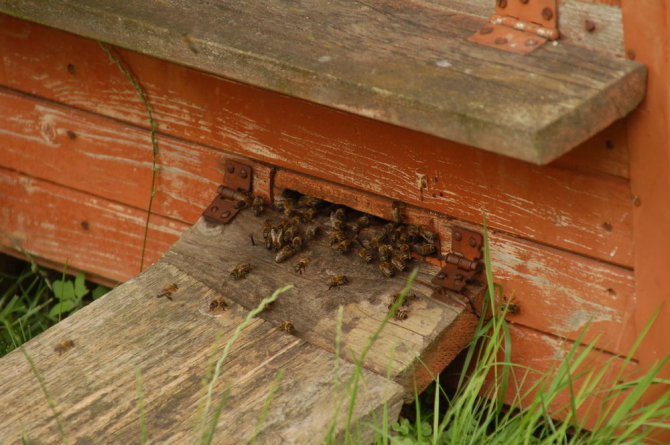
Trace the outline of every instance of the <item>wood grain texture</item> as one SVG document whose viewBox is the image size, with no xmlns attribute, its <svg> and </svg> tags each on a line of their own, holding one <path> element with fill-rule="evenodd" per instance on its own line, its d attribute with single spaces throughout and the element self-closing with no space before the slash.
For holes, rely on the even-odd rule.
<svg viewBox="0 0 670 445">
<path fill-rule="evenodd" d="M 151 443 L 195 443 L 203 390 L 202 382 L 212 356 L 218 358 L 227 342 L 248 311 L 187 274 L 163 262 L 159 263 L 50 329 L 24 346 L 34 361 L 55 404 L 70 443 L 101 441 L 112 443 L 137 443 L 140 439 L 140 418 L 135 385 L 135 372 L 142 372 L 146 425 Z M 270 322 L 257 319 L 244 329 L 233 344 L 214 391 L 215 403 L 230 389 L 218 424 L 215 443 L 247 443 L 258 427 L 258 443 L 321 443 L 333 417 L 338 416 L 335 437 L 341 436 L 345 416 L 336 410 L 335 400 L 349 401 L 345 390 L 335 377 L 336 356 L 280 330 Z M 0 441 L 5 444 L 19 442 L 24 431 L 32 443 L 52 443 L 61 440 L 54 418 L 23 353 L 17 349 L 1 360 L 0 373 L 5 388 L 0 396 Z M 401 403 L 402 387 L 367 370 L 362 370 L 366 388 L 360 388 L 353 417 L 355 424 L 363 421 L 379 424 L 382 406 L 387 403 L 391 418 L 396 418 Z M 212 298 L 224 298 L 229 306 L 224 312 L 214 315 L 207 311 Z M 339 361 L 340 382 L 346 383 L 352 374 L 354 365 Z M 163 288 L 174 283 L 179 285 L 171 300 L 154 297 Z M 75 347 L 61 354 L 54 352 L 54 346 L 65 340 L 72 340 Z M 271 392 L 273 396 L 263 424 L 258 419 Z M 362 437 L 370 439 L 375 435 L 370 428 L 361 426 Z M 273 394 L 273 388 L 279 372 L 284 373 Z"/>
<path fill-rule="evenodd" d="M 505 296 L 521 306 L 521 314 L 508 316 L 515 323 L 575 341 L 583 329 L 590 327 L 584 338 L 585 342 L 597 341 L 598 347 L 608 351 L 625 354 L 630 350 L 637 336 L 631 321 L 631 312 L 636 303 L 634 276 L 631 270 L 606 264 L 566 252 L 524 241 L 503 232 L 489 229 L 493 272 L 496 282 L 503 286 Z M 392 200 L 338 186 L 283 170 L 278 170 L 275 177 L 276 189 L 288 188 L 319 197 L 327 196 L 336 201 L 365 212 L 391 219 Z M 429 214 L 409 206 L 404 212 L 410 223 L 428 225 L 439 232 L 443 254 L 449 253 L 451 244 L 451 231 L 454 226 L 460 226 L 481 232 L 482 226 Z"/>
<path fill-rule="evenodd" d="M 255 217 L 249 212 L 240 212 L 232 225 L 211 225 L 200 220 L 165 254 L 164 260 L 223 293 L 244 307 L 253 308 L 274 289 L 292 283 L 296 289 L 275 303 L 272 309 L 263 313 L 263 318 L 279 325 L 284 320 L 291 320 L 301 338 L 330 352 L 335 352 L 336 311 L 341 304 L 344 308 L 341 350 L 344 356 L 350 359 L 359 355 L 387 313 L 392 297 L 405 286 L 407 274 L 399 274 L 392 278 L 385 278 L 374 264 L 366 265 L 354 254 L 342 255 L 334 251 L 328 243 L 325 223 L 321 224 L 322 236 L 310 243 L 292 259 L 279 264 L 274 261 L 275 253 L 267 251 L 262 244 L 263 220 L 269 216 Z M 477 318 L 470 316 L 467 304 L 457 295 L 451 295 L 451 305 L 428 298 L 434 292 L 430 281 L 439 269 L 427 263 L 416 263 L 420 271 L 412 291 L 419 299 L 412 303 L 409 317 L 401 322 L 393 318 L 365 362 L 366 368 L 383 375 L 387 372 L 407 389 L 407 396 L 412 397 L 414 369 L 421 366 L 417 360 L 419 354 L 441 338 L 447 330 L 464 333 L 456 344 L 440 349 L 442 368 L 430 370 L 437 374 L 467 345 L 474 331 Z M 243 280 L 234 280 L 227 275 L 241 262 L 251 263 L 252 272 Z M 342 274 L 348 278 L 350 284 L 329 290 L 328 281 L 330 277 Z M 311 260 L 304 274 L 294 272 L 294 265 L 301 257 L 307 257 Z M 483 289 L 481 285 L 469 290 L 472 300 L 478 300 Z M 250 241 L 250 233 L 258 242 L 254 247 Z"/>
<path fill-rule="evenodd" d="M 225 82 L 227 106 L 214 112 L 224 119 L 205 140 L 235 153 L 377 194 L 478 224 L 484 211 L 492 227 L 528 239 L 627 266 L 632 262 L 632 204 L 628 184 L 621 179 L 589 174 L 563 168 L 538 167 L 453 144 L 446 146 L 434 138 L 394 127 L 322 109 L 323 116 L 312 105 L 280 96 L 257 96 L 258 91 Z M 34 99 L 0 90 L 3 133 L 1 139 L 6 149 L 4 164 L 17 170 L 86 191 L 91 183 L 100 185 L 95 192 L 113 200 L 145 207 L 148 194 L 137 194 L 129 185 L 140 182 L 148 189 L 151 156 L 147 132 L 71 109 L 43 102 L 36 108 Z M 223 153 L 166 138 L 160 155 L 159 188 L 155 208 L 168 215 L 194 222 L 199 210 L 209 203 L 210 186 L 215 182 Z M 184 105 L 184 115 L 196 118 L 202 112 Z M 68 130 L 75 133 L 75 139 L 68 138 Z M 269 183 L 270 172 L 266 172 L 264 182 Z M 201 140 L 195 133 L 183 134 Z M 124 83 L 123 90 L 133 89 Z"/>
<path fill-rule="evenodd" d="M 302 139 L 309 145 L 310 132 L 318 131 L 314 126 L 315 121 L 327 122 L 340 113 L 318 106 L 297 105 L 288 101 L 266 100 L 277 94 L 240 85 L 230 89 L 229 82 L 191 69 L 130 52 L 121 52 L 122 57 L 139 79 L 152 102 L 161 131 L 186 139 L 196 140 L 215 147 L 230 145 L 251 145 L 268 151 L 262 130 L 269 131 L 281 123 L 281 139 L 296 137 Z M 95 42 L 72 34 L 0 15 L 0 43 L 3 53 L 0 83 L 16 89 L 146 127 L 147 121 L 144 108 L 119 72 L 110 68 L 108 61 Z M 620 155 L 626 141 L 607 128 L 560 159 L 574 155 L 577 160 L 570 165 L 624 177 L 628 167 L 628 159 Z M 604 133 L 606 139 L 615 139 L 617 149 L 603 151 L 601 137 Z M 303 119 L 302 126 L 295 125 L 290 117 L 297 113 Z M 365 131 L 375 133 L 388 126 L 378 126 Z M 235 117 L 227 116 L 235 109 Z M 255 113 L 259 108 L 263 113 Z M 304 108 L 308 113 L 300 113 Z"/>
<path fill-rule="evenodd" d="M 563 0 L 558 3 L 558 26 L 561 34 L 560 41 L 580 45 L 613 53 L 619 55 L 624 55 L 623 27 L 620 0 Z M 422 0 L 427 3 L 438 5 L 446 9 L 487 18 L 495 12 L 495 2 L 490 0 Z M 585 26 L 585 20 L 589 20 L 596 25 L 595 30 L 589 32 Z"/>
<path fill-rule="evenodd" d="M 240 5 L 234 1 L 213 4 L 204 0 L 171 2 L 121 1 L 101 3 L 89 0 L 79 0 L 66 3 L 26 0 L 0 3 L 0 11 L 244 82 L 361 115 L 538 164 L 548 163 L 631 111 L 644 96 L 645 68 L 641 65 L 568 44 L 544 46 L 525 58 L 470 43 L 464 39 L 482 27 L 484 20 L 427 6 L 423 3 L 382 0 L 368 4 L 361 2 L 339 2 L 326 5 L 314 0 L 303 0 L 287 9 L 280 1 Z"/>
</svg>

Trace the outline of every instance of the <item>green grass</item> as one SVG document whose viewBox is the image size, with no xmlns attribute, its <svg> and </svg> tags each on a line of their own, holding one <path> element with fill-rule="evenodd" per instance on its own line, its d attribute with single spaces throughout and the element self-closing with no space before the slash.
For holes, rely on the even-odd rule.
<svg viewBox="0 0 670 445">
<path fill-rule="evenodd" d="M 110 290 L 106 287 L 86 282 L 84 274 L 79 273 L 75 276 L 67 276 L 67 266 L 61 272 L 49 271 L 38 266 L 34 263 L 25 263 L 16 261 L 19 265 L 14 272 L 0 271 L 0 357 L 6 354 L 42 332 L 68 315 L 75 312 L 89 302 L 100 297 Z M 3 262 L 12 262 L 7 257 Z"/>
</svg>

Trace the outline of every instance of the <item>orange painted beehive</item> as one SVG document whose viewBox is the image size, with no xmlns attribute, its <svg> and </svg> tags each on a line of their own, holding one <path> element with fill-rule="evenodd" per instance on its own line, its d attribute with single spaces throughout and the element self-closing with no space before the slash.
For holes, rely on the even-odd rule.
<svg viewBox="0 0 670 445">
<path fill-rule="evenodd" d="M 208 11 L 204 1 L 184 6 L 177 2 L 108 2 L 104 7 L 82 0 L 62 4 L 24 1 L 20 6 L 0 5 L 0 10 L 23 19 L 0 15 L 0 113 L 2 228 L 28 252 L 45 261 L 65 264 L 105 279 L 122 282 L 139 273 L 152 176 L 152 145 L 146 106 L 129 80 L 105 53 L 102 41 L 144 89 L 157 126 L 156 181 L 146 248 L 146 264 L 153 263 L 208 206 L 222 180 L 224 159 L 235 159 L 253 166 L 255 192 L 269 200 L 288 188 L 390 219 L 393 201 L 403 202 L 409 222 L 428 225 L 440 234 L 446 255 L 455 225 L 481 232 L 484 216 L 489 227 L 494 277 L 522 310 L 512 315 L 513 362 L 543 370 L 557 364 L 588 323 L 590 327 L 582 342 L 599 341 L 592 358 L 598 362 L 628 352 L 651 315 L 660 308 L 659 318 L 636 357 L 636 366 L 646 366 L 670 351 L 663 326 L 670 317 L 670 246 L 670 164 L 668 62 L 670 7 L 660 0 L 635 4 L 565 0 L 558 18 L 563 39 L 521 56 L 466 41 L 485 24 L 493 2 L 380 2 L 380 7 L 302 3 L 297 13 L 273 1 Z M 2 238 L 4 250 L 15 253 L 12 241 Z M 305 27 L 292 26 L 302 16 Z"/>
</svg>

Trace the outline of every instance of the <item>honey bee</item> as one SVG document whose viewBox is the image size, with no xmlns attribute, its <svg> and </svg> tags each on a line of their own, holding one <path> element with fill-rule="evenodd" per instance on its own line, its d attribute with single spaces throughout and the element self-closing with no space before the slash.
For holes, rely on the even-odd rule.
<svg viewBox="0 0 670 445">
<path fill-rule="evenodd" d="M 428 230 L 423 227 L 419 227 L 419 235 L 428 243 L 434 243 L 437 237 L 436 233 L 432 231 Z"/>
<path fill-rule="evenodd" d="M 411 260 L 410 247 L 408 244 L 400 244 L 399 246 L 399 250 L 397 254 L 398 258 L 399 258 L 404 261 L 407 262 Z"/>
<path fill-rule="evenodd" d="M 345 227 L 344 222 L 338 219 L 334 219 L 333 221 L 332 219 L 332 227 L 337 231 L 344 231 Z"/>
<path fill-rule="evenodd" d="M 316 215 L 316 211 L 315 209 L 310 207 L 310 208 L 305 209 L 302 213 L 302 221 L 306 223 L 312 221 Z"/>
<path fill-rule="evenodd" d="M 249 273 L 251 270 L 251 265 L 248 263 L 240 263 L 231 271 L 230 276 L 233 278 L 237 280 L 245 278 Z"/>
<path fill-rule="evenodd" d="M 381 234 L 382 233 L 384 237 L 389 237 L 393 232 L 395 227 L 393 223 L 386 223 L 382 228 Z"/>
<path fill-rule="evenodd" d="M 54 347 L 54 351 L 61 355 L 75 346 L 75 345 L 74 341 L 70 340 L 63 341 L 65 342 L 60 343 Z"/>
<path fill-rule="evenodd" d="M 408 236 L 408 241 L 406 242 L 415 242 L 416 240 L 419 236 L 419 227 L 416 225 L 408 225 L 407 228 L 406 232 Z"/>
<path fill-rule="evenodd" d="M 283 242 L 283 230 L 281 229 L 276 228 L 272 228 L 270 233 L 271 247 L 276 251 L 277 251 L 282 248 Z"/>
<path fill-rule="evenodd" d="M 417 299 L 417 298 L 416 294 L 407 294 L 401 306 L 402 307 L 406 306 L 408 307 L 411 303 L 413 301 Z M 400 293 L 396 293 L 391 297 L 390 302 L 388 305 L 389 310 L 393 305 L 397 303 L 400 297 Z"/>
<path fill-rule="evenodd" d="M 347 239 L 340 241 L 336 246 L 332 247 L 338 252 L 343 255 L 348 253 L 350 249 L 351 245 L 351 240 Z"/>
<path fill-rule="evenodd" d="M 331 233 L 330 238 L 330 242 L 331 246 L 332 246 L 345 240 L 346 236 L 343 232 L 339 231 L 335 231 Z"/>
<path fill-rule="evenodd" d="M 362 215 L 364 216 L 359 217 L 356 221 L 351 227 L 351 229 L 354 233 L 358 233 L 362 229 L 369 226 L 370 222 L 370 218 L 366 215 Z"/>
<path fill-rule="evenodd" d="M 434 244 L 430 244 L 426 243 L 425 244 L 413 245 L 413 248 L 414 252 L 420 255 L 424 256 L 433 254 L 436 252 L 436 248 Z"/>
<path fill-rule="evenodd" d="M 275 207 L 281 213 L 288 217 L 292 216 L 295 211 L 294 205 L 294 201 L 289 198 L 285 198 L 282 200 L 276 202 Z"/>
<path fill-rule="evenodd" d="M 379 248 L 382 244 L 384 240 L 384 236 L 381 234 L 376 234 L 376 235 L 366 242 L 365 246 L 371 249 L 375 249 Z"/>
<path fill-rule="evenodd" d="M 400 321 L 405 320 L 408 318 L 409 314 L 409 310 L 406 309 L 402 307 L 399 307 L 394 315 L 395 319 Z"/>
<path fill-rule="evenodd" d="M 302 238 L 298 237 L 300 236 L 295 236 L 291 241 L 291 245 L 294 249 L 298 250 L 302 247 L 303 243 Z"/>
<path fill-rule="evenodd" d="M 308 240 L 312 240 L 316 238 L 318 234 L 319 229 L 318 226 L 309 226 L 305 231 L 305 239 Z"/>
<path fill-rule="evenodd" d="M 314 207 L 318 206 L 321 202 L 321 200 L 317 198 L 307 195 L 302 195 L 298 200 L 298 204 L 299 206 L 308 207 Z"/>
<path fill-rule="evenodd" d="M 183 42 L 186 44 L 190 51 L 194 53 L 194 54 L 198 54 L 198 49 L 194 42 L 192 37 L 188 34 L 183 34 L 182 37 Z"/>
<path fill-rule="evenodd" d="M 262 197 L 258 196 L 255 196 L 251 205 L 254 215 L 258 217 L 259 216 L 263 213 L 264 209 L 264 202 Z"/>
<path fill-rule="evenodd" d="M 270 231 L 272 230 L 273 226 L 270 220 L 266 219 L 263 225 L 263 229 L 262 233 L 265 240 L 266 239 L 270 236 Z"/>
<path fill-rule="evenodd" d="M 293 238 L 297 235 L 297 229 L 292 225 L 290 225 L 284 229 L 283 236 L 283 240 L 287 242 L 292 242 Z"/>
<path fill-rule="evenodd" d="M 393 267 L 389 262 L 383 261 L 379 263 L 379 269 L 382 273 L 386 277 L 390 278 L 394 276 L 395 271 Z"/>
<path fill-rule="evenodd" d="M 392 209 L 393 221 L 397 224 L 401 224 L 402 222 L 401 207 L 401 203 L 395 200 L 392 204 Z"/>
<path fill-rule="evenodd" d="M 331 221 L 334 219 L 342 221 L 344 221 L 345 217 L 345 211 L 342 207 L 338 208 L 333 212 L 331 214 Z"/>
<path fill-rule="evenodd" d="M 379 257 L 381 261 L 388 261 L 391 256 L 392 252 L 392 248 L 389 244 L 384 244 L 379 246 L 378 251 Z"/>
<path fill-rule="evenodd" d="M 390 261 L 393 267 L 394 267 L 399 271 L 404 271 L 408 268 L 404 261 L 396 256 L 393 256 Z"/>
<path fill-rule="evenodd" d="M 329 279 L 328 286 L 329 291 L 332 287 L 337 287 L 345 285 L 349 283 L 349 282 L 348 278 L 344 275 L 334 275 Z"/>
<path fill-rule="evenodd" d="M 306 257 L 304 257 L 296 264 L 294 269 L 296 273 L 298 273 L 302 274 L 306 269 L 310 262 L 310 258 Z"/>
<path fill-rule="evenodd" d="M 373 256 L 372 252 L 368 249 L 364 248 L 362 248 L 358 250 L 358 256 L 366 263 L 371 263 L 373 260 Z"/>
<path fill-rule="evenodd" d="M 253 201 L 252 197 L 248 196 L 245 196 L 244 199 L 240 200 L 235 204 L 235 208 L 238 209 L 244 209 L 249 207 L 253 205 Z"/>
<path fill-rule="evenodd" d="M 156 295 L 156 298 L 160 298 L 164 297 L 170 300 L 171 301 L 173 301 L 172 294 L 178 290 L 178 285 L 175 283 L 169 285 L 162 289 L 160 293 Z"/>
<path fill-rule="evenodd" d="M 505 312 L 511 315 L 516 315 L 520 313 L 521 309 L 519 305 L 512 303 L 504 303 L 500 305 L 500 310 L 501 312 Z"/>
<path fill-rule="evenodd" d="M 209 311 L 212 312 L 219 310 L 219 311 L 223 311 L 227 309 L 228 305 L 222 298 L 215 298 L 210 301 L 209 307 Z"/>
<path fill-rule="evenodd" d="M 281 248 L 275 257 L 275 262 L 280 263 L 288 259 L 297 253 L 297 251 L 293 246 L 289 245 L 288 245 Z"/>
<path fill-rule="evenodd" d="M 281 330 L 282 330 L 290 334 L 294 334 L 295 332 L 295 328 L 293 324 L 290 321 L 286 320 L 282 322 L 280 326 Z"/>
</svg>

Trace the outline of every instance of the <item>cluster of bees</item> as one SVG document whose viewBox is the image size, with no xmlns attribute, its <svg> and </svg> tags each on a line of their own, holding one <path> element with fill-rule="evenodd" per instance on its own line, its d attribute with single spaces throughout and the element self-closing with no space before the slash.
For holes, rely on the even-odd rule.
<svg viewBox="0 0 670 445">
<path fill-rule="evenodd" d="M 346 209 L 307 195 L 296 197 L 286 197 L 274 205 L 281 216 L 280 222 L 274 223 L 268 219 L 264 222 L 263 231 L 265 247 L 275 253 L 275 261 L 281 263 L 291 258 L 303 250 L 309 242 L 320 236 L 324 232 L 332 249 L 342 255 L 355 254 L 363 263 L 370 264 L 377 261 L 377 266 L 381 274 L 389 278 L 408 269 L 408 264 L 412 259 L 412 252 L 423 256 L 435 254 L 437 250 L 437 235 L 426 228 L 410 224 L 403 224 L 399 205 L 393 205 L 394 222 L 383 223 L 375 217 Z M 343 275 L 335 275 L 328 280 L 329 289 L 347 284 L 349 279 Z M 303 257 L 294 267 L 296 272 L 303 273 L 309 264 L 309 258 Z M 328 215 L 326 231 L 321 229 L 315 219 L 320 215 Z M 252 202 L 251 207 L 258 209 Z"/>
</svg>

